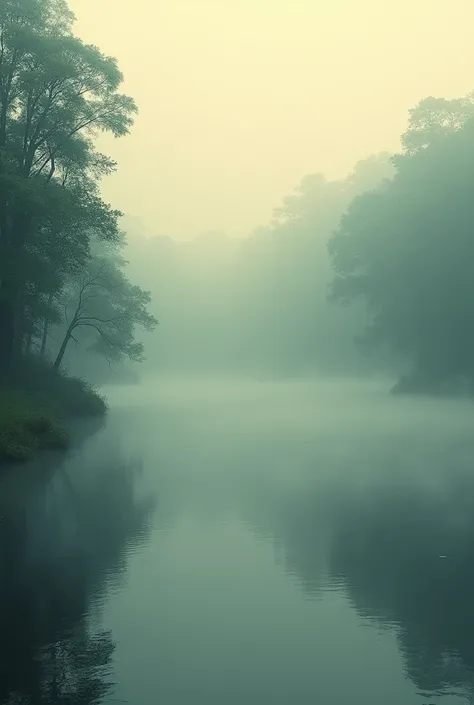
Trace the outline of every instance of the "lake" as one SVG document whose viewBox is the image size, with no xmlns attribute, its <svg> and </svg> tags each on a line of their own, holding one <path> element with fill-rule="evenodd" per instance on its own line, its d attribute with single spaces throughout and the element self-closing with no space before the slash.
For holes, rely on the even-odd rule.
<svg viewBox="0 0 474 705">
<path fill-rule="evenodd" d="M 390 396 L 385 381 L 365 382 L 150 379 L 140 386 L 107 388 L 111 410 L 105 426 L 62 459 L 52 456 L 3 477 L 0 488 L 0 703 L 77 704 L 126 702 L 135 705 L 413 705 L 474 703 L 474 407 L 468 401 L 409 400 Z"/>
</svg>

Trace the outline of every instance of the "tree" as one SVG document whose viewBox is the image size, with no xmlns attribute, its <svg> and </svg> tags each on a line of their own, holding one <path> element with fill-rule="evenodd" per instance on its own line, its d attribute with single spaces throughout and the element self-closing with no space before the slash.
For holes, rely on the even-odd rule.
<svg viewBox="0 0 474 705">
<path fill-rule="evenodd" d="M 402 144 L 405 154 L 412 155 L 421 150 L 439 143 L 446 136 L 462 128 L 468 120 L 474 116 L 474 91 L 465 97 L 449 100 L 442 98 L 429 97 L 422 100 L 413 108 L 409 112 L 408 130 L 402 135 Z"/>
<path fill-rule="evenodd" d="M 456 120 L 446 133 L 412 153 L 407 151 L 395 161 L 397 169 L 395 178 L 376 191 L 362 196 L 353 202 L 329 244 L 334 270 L 332 294 L 336 301 L 347 304 L 361 297 L 368 303 L 373 317 L 367 333 L 372 343 L 386 342 L 409 358 L 414 366 L 407 386 L 427 390 L 440 390 L 465 380 L 474 381 L 474 283 L 470 266 L 474 256 L 474 207 L 471 190 L 474 174 L 474 119 Z M 431 116 L 430 124 L 445 124 L 446 106 L 441 103 L 440 114 Z"/>
<path fill-rule="evenodd" d="M 143 344 L 135 340 L 135 331 L 138 326 L 147 331 L 152 331 L 158 322 L 146 309 L 151 299 L 150 295 L 139 287 L 129 283 L 122 270 L 123 262 L 118 258 L 113 259 L 103 257 L 92 257 L 85 271 L 71 281 L 65 293 L 65 308 L 66 330 L 53 367 L 59 369 L 71 339 L 77 344 L 86 337 L 79 335 L 85 331 L 95 334 L 89 341 L 89 349 L 104 356 L 110 361 L 120 361 L 126 358 L 135 361 L 142 361 L 144 357 Z"/>
<path fill-rule="evenodd" d="M 73 17 L 62 0 L 4 0 L 0 8 L 0 241 L 2 267 L 0 273 L 0 366 L 7 369 L 14 361 L 18 319 L 22 312 L 22 292 L 26 279 L 21 263 L 23 254 L 34 236 L 41 232 L 42 223 L 50 210 L 49 200 L 58 183 L 65 186 L 71 175 L 83 174 L 95 180 L 114 169 L 115 163 L 95 150 L 93 141 L 98 132 L 106 131 L 118 136 L 126 134 L 131 126 L 136 107 L 132 99 L 119 93 L 122 77 L 115 60 L 104 56 L 96 47 L 87 45 L 73 35 L 71 30 Z"/>
<path fill-rule="evenodd" d="M 70 184 L 65 194 L 60 194 L 56 207 L 51 209 L 51 217 L 35 238 L 32 244 L 37 256 L 37 272 L 45 271 L 43 287 L 36 285 L 31 318 L 32 323 L 40 323 L 42 328 L 41 335 L 40 356 L 44 358 L 50 322 L 58 321 L 57 299 L 68 278 L 72 276 L 78 276 L 86 266 L 90 257 L 91 240 L 94 239 L 115 244 L 119 241 L 118 221 L 121 213 L 102 202 L 90 184 L 78 183 Z"/>
<path fill-rule="evenodd" d="M 331 265 L 327 250 L 327 241 L 354 196 L 378 185 L 394 171 L 387 154 L 373 156 L 356 164 L 352 172 L 345 179 L 328 180 L 321 174 L 311 174 L 304 177 L 292 195 L 284 199 L 283 206 L 275 211 L 275 218 L 270 228 L 256 235 L 253 243 L 244 244 L 244 272 L 253 273 L 253 282 L 242 284 L 241 288 L 248 293 L 246 301 L 247 316 L 253 319 L 254 339 L 264 346 L 264 358 L 267 368 L 272 357 L 277 368 L 284 372 L 324 370 L 329 371 L 359 370 L 366 362 L 355 346 L 354 339 L 366 319 L 365 307 L 361 304 L 350 311 L 332 311 L 327 302 L 327 290 L 331 277 Z"/>
</svg>

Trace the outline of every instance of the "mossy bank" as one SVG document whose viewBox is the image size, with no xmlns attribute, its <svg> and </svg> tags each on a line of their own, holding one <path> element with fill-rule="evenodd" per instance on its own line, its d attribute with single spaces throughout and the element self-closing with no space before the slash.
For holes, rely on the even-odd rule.
<svg viewBox="0 0 474 705">
<path fill-rule="evenodd" d="M 29 362 L 23 364 L 10 375 L 0 381 L 0 465 L 25 461 L 32 457 L 39 451 L 45 449 L 66 449 L 70 441 L 66 427 L 71 420 L 103 416 L 107 410 L 106 400 L 83 380 L 67 377 L 46 365 L 36 362 Z"/>
</svg>

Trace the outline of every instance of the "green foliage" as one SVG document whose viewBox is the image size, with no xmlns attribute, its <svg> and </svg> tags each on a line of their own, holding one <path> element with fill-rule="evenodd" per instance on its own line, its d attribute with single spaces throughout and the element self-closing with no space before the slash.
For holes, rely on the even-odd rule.
<svg viewBox="0 0 474 705">
<path fill-rule="evenodd" d="M 69 419 L 99 417 L 106 413 L 107 407 L 105 399 L 83 380 L 67 377 L 38 360 L 30 359 L 21 362 L 8 377 L 0 379 L 0 462 L 26 460 L 40 449 L 62 449 L 68 446 L 69 438 L 64 426 Z"/>
<path fill-rule="evenodd" d="M 0 7 L 0 362 L 10 366 L 22 347 L 19 337 L 25 332 L 24 321 L 37 319 L 34 302 L 59 291 L 68 275 L 79 272 L 88 259 L 91 233 L 108 241 L 118 237 L 117 220 L 120 214 L 102 202 L 98 194 L 98 180 L 115 169 L 115 162 L 95 150 L 94 140 L 100 132 L 108 132 L 118 137 L 126 134 L 132 125 L 136 107 L 132 99 L 119 92 L 123 77 L 114 59 L 103 55 L 96 47 L 85 44 L 72 34 L 73 17 L 62 0 L 5 0 Z"/>
<path fill-rule="evenodd" d="M 97 47 L 86 44 L 73 34 L 74 16 L 64 0 L 4 0 L 0 5 L 0 374 L 8 380 L 8 389 L 32 398 L 31 408 L 47 408 L 57 417 L 102 415 L 106 409 L 105 401 L 82 380 L 67 378 L 51 367 L 59 367 L 69 341 L 81 339 L 85 346 L 114 360 L 143 358 L 143 345 L 135 339 L 136 326 L 149 330 L 156 321 L 147 311 L 149 295 L 128 281 L 119 253 L 124 238 L 119 229 L 120 212 L 101 200 L 99 180 L 116 169 L 115 161 L 96 150 L 95 141 L 102 131 L 120 137 L 128 133 L 137 110 L 134 100 L 120 92 L 123 78 L 115 59 L 104 55 Z M 14 433 L 28 432 L 26 425 L 14 423 Z"/>
<path fill-rule="evenodd" d="M 474 178 L 474 126 L 472 98 L 456 101 L 424 101 L 412 112 L 409 129 L 403 139 L 406 150 L 394 160 L 397 170 L 394 179 L 375 191 L 353 201 L 329 245 L 334 269 L 332 292 L 333 299 L 345 305 L 361 297 L 369 306 L 374 318 L 367 331 L 367 339 L 374 343 L 386 342 L 412 360 L 412 372 L 398 384 L 398 390 L 441 391 L 472 388 L 474 378 L 474 281 L 471 270 L 474 253 L 474 202 L 472 198 L 472 185 Z"/>
<path fill-rule="evenodd" d="M 60 367 L 70 341 L 74 341 L 78 345 L 82 345 L 92 352 L 101 354 L 110 362 L 121 362 L 124 358 L 137 362 L 144 361 L 144 351 L 143 344 L 135 340 L 135 333 L 137 326 L 150 333 L 156 325 L 158 321 L 146 310 L 151 298 L 149 293 L 130 283 L 124 273 L 125 262 L 120 256 L 118 246 L 105 246 L 99 242 L 95 242 L 95 252 L 78 276 L 70 278 L 62 294 L 61 302 L 64 307 L 65 317 L 62 341 L 55 362 L 55 367 Z"/>
<path fill-rule="evenodd" d="M 69 440 L 67 434 L 53 415 L 36 404 L 33 398 L 16 393 L 8 392 L 0 392 L 0 463 L 23 461 L 29 459 L 38 449 L 62 449 L 67 447 Z"/>
<path fill-rule="evenodd" d="M 462 98 L 450 100 L 431 97 L 425 98 L 409 111 L 409 122 L 408 129 L 402 137 L 402 144 L 406 154 L 411 155 L 421 150 L 439 143 L 443 138 L 461 128 L 468 120 L 474 116 L 474 92 Z"/>
<path fill-rule="evenodd" d="M 3 382 L 3 387 L 33 398 L 40 407 L 49 409 L 52 414 L 60 419 L 99 417 L 106 413 L 107 409 L 106 401 L 93 387 L 83 380 L 65 376 L 50 366 L 34 358 L 25 359 L 17 366 L 7 382 Z"/>
<path fill-rule="evenodd" d="M 117 136 L 127 134 L 136 108 L 134 101 L 118 92 L 123 78 L 114 59 L 105 56 L 94 46 L 86 45 L 71 33 L 71 19 L 63 3 L 39 0 L 9 2 L 0 11 L 0 27 L 3 50 L 1 57 L 0 107 L 4 118 L 0 134 L 5 150 L 5 157 L 14 174 L 24 178 L 37 178 L 48 181 L 58 173 L 64 178 L 69 171 L 94 171 L 103 159 L 95 152 L 91 140 L 98 132 L 107 131 Z"/>
</svg>

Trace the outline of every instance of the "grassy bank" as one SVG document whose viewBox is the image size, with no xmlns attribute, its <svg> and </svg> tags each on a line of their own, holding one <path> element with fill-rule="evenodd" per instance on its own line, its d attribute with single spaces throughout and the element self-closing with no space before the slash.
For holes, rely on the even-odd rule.
<svg viewBox="0 0 474 705">
<path fill-rule="evenodd" d="M 0 380 L 0 463 L 22 462 L 30 458 L 40 449 L 62 449 L 68 446 L 69 438 L 65 428 L 66 423 L 75 418 L 90 418 L 105 415 L 107 408 L 105 400 L 90 386 L 81 379 L 69 378 L 45 365 L 35 361 L 21 364 L 7 379 Z"/>
</svg>

